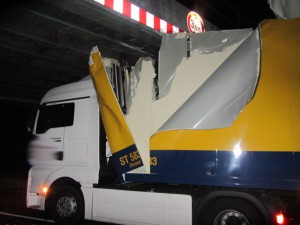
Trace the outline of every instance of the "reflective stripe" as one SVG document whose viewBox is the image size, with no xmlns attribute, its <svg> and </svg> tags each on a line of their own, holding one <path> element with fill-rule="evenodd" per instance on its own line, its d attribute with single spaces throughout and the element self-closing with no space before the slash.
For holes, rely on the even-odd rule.
<svg viewBox="0 0 300 225">
<path fill-rule="evenodd" d="M 93 0 L 105 6 L 110 9 L 122 14 L 127 17 L 137 21 L 138 22 L 151 28 L 163 33 L 175 33 L 184 32 L 184 30 L 177 27 L 172 24 L 165 21 L 158 17 L 135 5 L 131 3 L 127 0 Z"/>
</svg>

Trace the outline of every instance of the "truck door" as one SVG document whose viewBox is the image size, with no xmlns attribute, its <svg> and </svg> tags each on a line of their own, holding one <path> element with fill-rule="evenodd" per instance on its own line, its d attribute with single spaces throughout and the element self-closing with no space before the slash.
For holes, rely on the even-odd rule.
<svg viewBox="0 0 300 225">
<path fill-rule="evenodd" d="M 52 103 L 43 105 L 39 108 L 35 128 L 33 133 L 34 135 L 34 140 L 31 142 L 29 152 L 29 161 L 43 161 L 47 160 L 47 162 L 51 163 L 63 160 L 64 154 L 64 139 L 65 127 L 73 125 L 74 119 L 74 103 Z"/>
</svg>

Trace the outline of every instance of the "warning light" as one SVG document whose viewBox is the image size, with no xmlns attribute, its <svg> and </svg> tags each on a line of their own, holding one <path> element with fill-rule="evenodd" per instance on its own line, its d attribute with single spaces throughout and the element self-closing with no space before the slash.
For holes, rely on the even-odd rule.
<svg viewBox="0 0 300 225">
<path fill-rule="evenodd" d="M 48 187 L 44 186 L 42 189 L 43 194 L 47 194 L 48 190 Z"/>
<path fill-rule="evenodd" d="M 276 223 L 279 225 L 284 225 L 285 223 L 285 218 L 283 214 L 282 213 L 278 213 L 275 215 L 276 219 Z"/>
</svg>

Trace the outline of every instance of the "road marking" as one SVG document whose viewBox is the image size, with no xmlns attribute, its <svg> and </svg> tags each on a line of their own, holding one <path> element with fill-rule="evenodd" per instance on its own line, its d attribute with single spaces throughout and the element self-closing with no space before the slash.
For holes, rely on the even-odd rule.
<svg viewBox="0 0 300 225">
<path fill-rule="evenodd" d="M 52 223 L 56 223 L 52 220 L 47 220 L 45 219 L 32 217 L 26 216 L 15 214 L 8 213 L 4 212 L 0 212 L 0 215 L 3 215 L 8 216 L 21 218 L 34 220 L 39 221 Z"/>
</svg>

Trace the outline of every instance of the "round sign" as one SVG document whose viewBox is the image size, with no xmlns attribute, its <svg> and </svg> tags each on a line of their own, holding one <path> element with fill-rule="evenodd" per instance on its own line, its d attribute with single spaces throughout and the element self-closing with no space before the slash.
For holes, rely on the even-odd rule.
<svg viewBox="0 0 300 225">
<path fill-rule="evenodd" d="M 203 21 L 199 14 L 198 14 L 195 12 L 191 11 L 187 16 L 187 24 L 188 28 L 191 33 L 196 33 L 205 32 L 204 22 Z"/>
</svg>

